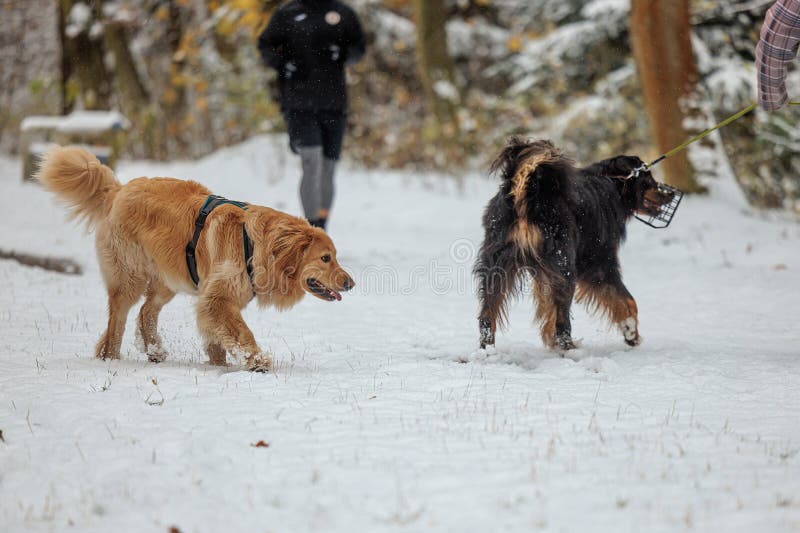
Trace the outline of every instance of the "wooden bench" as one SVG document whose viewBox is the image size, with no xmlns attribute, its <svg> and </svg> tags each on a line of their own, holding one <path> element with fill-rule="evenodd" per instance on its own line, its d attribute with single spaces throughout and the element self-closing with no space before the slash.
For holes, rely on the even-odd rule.
<svg viewBox="0 0 800 533">
<path fill-rule="evenodd" d="M 114 168 L 124 141 L 124 133 L 132 126 L 127 118 L 115 111 L 76 111 L 66 116 L 31 116 L 24 119 L 20 126 L 20 152 L 23 159 L 23 180 L 32 180 L 40 157 L 52 144 L 81 146 L 94 154 L 103 163 Z"/>
</svg>

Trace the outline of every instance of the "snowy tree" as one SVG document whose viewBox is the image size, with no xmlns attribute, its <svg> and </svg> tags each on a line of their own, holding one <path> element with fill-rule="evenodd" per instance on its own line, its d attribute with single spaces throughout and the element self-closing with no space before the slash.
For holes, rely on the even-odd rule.
<svg viewBox="0 0 800 533">
<path fill-rule="evenodd" d="M 110 109 L 112 94 L 111 75 L 105 63 L 105 48 L 103 42 L 104 29 L 101 20 L 101 9 L 100 2 L 87 3 L 80 0 L 60 0 L 60 34 L 62 46 L 62 79 L 64 100 L 63 105 L 65 112 L 77 107 L 91 110 L 95 109 L 104 110 Z"/>
<path fill-rule="evenodd" d="M 349 157 L 366 166 L 436 168 L 458 175 L 463 167 L 484 168 L 510 133 L 551 139 L 579 162 L 587 162 L 627 152 L 649 159 L 682 142 L 691 134 L 748 105 L 755 98 L 753 50 L 769 1 L 739 2 L 702 1 L 648 2 L 621 0 L 346 0 L 360 15 L 369 40 L 367 57 L 348 72 L 350 82 Z M 197 157 L 264 131 L 281 131 L 284 126 L 270 86 L 276 74 L 261 64 L 254 41 L 280 0 L 28 0 L 0 4 L 0 148 L 16 150 L 19 121 L 28 114 L 52 114 L 78 108 L 120 109 L 135 125 L 125 144 L 126 156 L 156 158 Z M 746 195 L 754 205 L 800 208 L 800 155 L 795 124 L 796 109 L 771 114 L 753 113 L 709 139 L 717 162 L 731 165 Z M 692 175 L 703 185 L 719 174 L 719 165 L 702 164 L 694 148 L 659 167 L 673 184 L 695 191 Z M 800 85 L 796 69 L 789 75 L 789 92 Z"/>
<path fill-rule="evenodd" d="M 429 126 L 435 138 L 454 138 L 458 132 L 458 122 L 455 111 L 460 98 L 456 82 L 453 62 L 448 51 L 446 28 L 447 14 L 444 0 L 414 0 L 414 6 L 417 40 L 417 54 L 420 78 L 424 90 L 429 111 Z"/>
</svg>

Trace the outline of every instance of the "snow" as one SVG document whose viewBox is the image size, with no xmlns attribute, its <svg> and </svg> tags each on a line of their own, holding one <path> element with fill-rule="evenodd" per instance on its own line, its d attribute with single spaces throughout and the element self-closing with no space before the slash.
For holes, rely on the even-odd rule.
<svg viewBox="0 0 800 533">
<path fill-rule="evenodd" d="M 466 21 L 458 19 L 449 20 L 446 28 L 449 53 L 455 58 L 468 58 L 478 55 L 482 57 L 488 57 L 499 60 L 507 56 L 509 52 L 508 42 L 511 35 L 508 30 L 491 24 L 490 22 L 479 17 L 475 20 Z"/>
<path fill-rule="evenodd" d="M 625 17 L 615 11 L 602 11 L 611 16 L 579 21 L 561 26 L 542 38 L 525 42 L 521 52 L 512 61 L 521 76 L 510 89 L 511 94 L 520 94 L 529 90 L 535 85 L 552 74 L 554 68 L 562 68 L 570 74 L 574 71 L 572 65 L 579 64 L 587 50 L 600 45 L 619 34 L 626 27 L 618 22 Z M 601 14 L 597 11 L 591 10 L 591 14 Z M 489 73 L 497 70 L 490 68 Z"/>
<path fill-rule="evenodd" d="M 132 6 L 126 3 L 125 0 L 112 0 L 110 1 L 105 1 L 102 5 L 102 10 L 103 16 L 107 19 L 122 23 L 133 23 L 136 19 L 136 14 Z"/>
<path fill-rule="evenodd" d="M 92 22 L 89 32 L 89 37 L 94 40 L 96 40 L 102 37 L 104 30 L 104 24 L 98 21 Z"/>
<path fill-rule="evenodd" d="M 376 50 L 402 50 L 408 48 L 412 48 L 415 44 L 415 28 L 413 22 L 388 10 L 375 10 L 370 12 L 370 19 L 375 29 L 375 37 L 376 41 L 375 46 Z"/>
<path fill-rule="evenodd" d="M 581 14 L 584 18 L 593 19 L 599 18 L 603 16 L 614 15 L 612 16 L 627 15 L 630 11 L 630 0 L 593 0 L 581 9 Z"/>
<path fill-rule="evenodd" d="M 92 15 L 91 8 L 84 3 L 79 1 L 74 4 L 71 9 L 68 16 L 67 25 L 65 31 L 66 35 L 71 38 L 75 38 L 88 27 L 92 19 Z"/>
<path fill-rule="evenodd" d="M 129 129 L 131 125 L 128 119 L 123 115 L 117 111 L 75 111 L 65 116 L 58 128 L 59 132 L 70 133 L 99 133 L 110 130 Z"/>
<path fill-rule="evenodd" d="M 552 23 L 558 23 L 571 16 L 586 0 L 536 0 L 529 2 L 521 2 L 517 0 L 495 0 L 491 3 L 505 19 L 514 22 L 519 26 L 543 22 Z"/>
<path fill-rule="evenodd" d="M 465 176 L 460 185 L 441 177 L 343 168 L 338 179 L 339 198 L 330 230 L 342 262 L 354 275 L 359 286 L 340 303 L 330 305 L 310 297 L 286 314 L 249 308 L 244 313 L 261 346 L 272 351 L 278 369 L 270 375 L 254 375 L 234 366 L 221 370 L 207 365 L 195 327 L 191 297 L 179 295 L 162 313 L 160 334 L 170 354 L 165 363 L 152 364 L 135 346 L 132 310 L 120 362 L 97 361 L 90 355 L 106 320 L 104 295 L 91 241 L 36 184 L 18 182 L 19 162 L 1 158 L 0 248 L 75 258 L 86 267 L 83 277 L 64 276 L 0 260 L 0 431 L 0 522 L 4 531 L 163 531 L 174 525 L 182 531 L 685 531 L 793 531 L 800 527 L 800 306 L 800 226 L 780 214 L 756 212 L 719 196 L 685 199 L 669 230 L 655 231 L 633 221 L 621 257 L 626 283 L 638 300 L 643 345 L 629 349 L 619 334 L 577 308 L 573 328 L 581 347 L 565 359 L 541 347 L 529 300 L 513 305 L 510 330 L 500 333 L 493 352 L 477 351 L 476 305 L 470 271 L 480 236 L 480 214 L 497 183 L 479 176 Z M 123 181 L 145 174 L 198 179 L 220 194 L 299 213 L 297 160 L 283 157 L 284 139 L 261 137 L 193 163 L 124 162 L 118 171 Z"/>
<path fill-rule="evenodd" d="M 445 80 L 439 80 L 434 83 L 433 88 L 435 93 L 440 97 L 446 100 L 453 102 L 457 102 L 459 99 L 459 94 L 458 90 L 452 82 Z"/>
<path fill-rule="evenodd" d="M 755 100 L 757 96 L 755 83 L 756 75 L 754 67 L 751 63 L 745 64 L 740 60 L 734 59 L 716 59 L 714 68 L 705 79 L 704 84 L 717 101 L 726 109 L 735 109 L 744 107 L 741 103 Z"/>
<path fill-rule="evenodd" d="M 131 125 L 129 120 L 118 111 L 97 111 L 77 110 L 65 116 L 29 116 L 22 120 L 20 127 L 20 131 L 29 131 L 49 129 L 64 133 L 102 133 L 110 130 L 129 129 Z"/>
<path fill-rule="evenodd" d="M 571 127 L 571 123 L 575 118 L 608 109 L 609 105 L 609 100 L 603 96 L 594 95 L 590 95 L 585 97 L 577 99 L 570 103 L 564 112 L 560 113 L 556 119 L 548 122 L 549 128 L 548 132 L 551 136 L 562 137 L 567 133 L 567 129 Z"/>
<path fill-rule="evenodd" d="M 64 117 L 58 116 L 28 116 L 20 122 L 20 130 L 24 132 L 45 129 L 51 129 L 55 130 L 61 123 Z"/>
</svg>

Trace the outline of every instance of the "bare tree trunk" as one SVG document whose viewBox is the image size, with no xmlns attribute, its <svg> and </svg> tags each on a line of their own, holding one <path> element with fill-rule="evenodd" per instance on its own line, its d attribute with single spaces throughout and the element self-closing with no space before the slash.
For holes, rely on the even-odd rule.
<svg viewBox="0 0 800 533">
<path fill-rule="evenodd" d="M 697 79 L 697 71 L 691 43 L 689 0 L 632 0 L 632 9 L 630 21 L 631 40 L 643 93 L 645 109 L 658 150 L 663 153 L 682 143 L 689 136 L 683 126 L 684 112 L 682 101 L 692 93 Z M 688 192 L 698 192 L 702 190 L 696 181 L 693 169 L 685 150 L 668 159 L 662 165 L 668 182 Z"/>
<path fill-rule="evenodd" d="M 64 108 L 67 112 L 74 107 L 75 101 L 79 100 L 85 109 L 96 109 L 105 110 L 109 109 L 112 91 L 111 86 L 111 77 L 104 63 L 104 48 L 102 38 L 92 36 L 90 28 L 86 28 L 73 36 L 67 31 L 70 23 L 69 16 L 76 2 L 75 0 L 60 0 L 61 14 L 60 20 L 64 61 L 62 65 L 62 76 L 67 75 L 64 81 L 64 89 L 65 99 Z M 92 20 L 98 20 L 101 12 L 93 1 L 91 4 Z"/>
<path fill-rule="evenodd" d="M 190 145 L 186 129 L 186 124 L 188 101 L 183 72 L 186 60 L 180 52 L 184 31 L 184 19 L 180 3 L 176 0 L 169 0 L 169 6 L 168 27 L 166 35 L 167 51 L 170 55 L 170 65 L 167 83 L 167 89 L 161 99 L 161 107 L 164 112 L 164 118 L 162 122 L 165 128 L 165 140 L 171 140 L 175 147 L 169 155 L 189 156 Z M 161 158 L 166 158 L 169 153 L 165 152 Z"/>
<path fill-rule="evenodd" d="M 14 50 L 13 60 L 9 60 L 6 55 L 3 59 L 3 69 L 9 69 L 1 73 L 4 86 L 0 87 L 0 94 L 3 98 L 0 104 L 0 139 L 9 127 L 14 113 L 13 109 L 14 95 L 25 78 L 25 56 L 23 52 L 25 31 L 28 31 L 28 14 L 25 7 L 20 7 L 17 16 L 13 18 L 11 24 L 6 21 L 0 33 L 0 50 L 13 46 Z M 17 134 L 13 131 L 12 135 Z"/>
<path fill-rule="evenodd" d="M 413 0 L 416 22 L 418 70 L 425 94 L 432 126 L 437 137 L 442 138 L 452 138 L 458 135 L 457 105 L 460 97 L 457 87 L 453 62 L 448 52 L 446 31 L 445 27 L 447 16 L 444 0 Z"/>
<path fill-rule="evenodd" d="M 61 1 L 58 10 L 58 30 L 61 54 L 60 63 L 60 81 L 61 103 L 61 113 L 65 115 L 71 111 L 73 106 L 73 98 L 71 98 L 68 89 L 68 84 L 72 74 L 71 64 L 67 50 L 67 39 L 65 31 L 68 11 L 65 14 L 65 3 Z"/>
<path fill-rule="evenodd" d="M 105 29 L 105 45 L 112 55 L 114 60 L 115 87 L 120 99 L 123 108 L 133 108 L 149 104 L 150 100 L 150 95 L 141 78 L 136 67 L 134 59 L 129 47 L 126 29 L 120 23 L 108 23 Z"/>
<path fill-rule="evenodd" d="M 136 66 L 135 60 L 129 46 L 129 30 L 120 22 L 111 21 L 106 23 L 104 44 L 114 58 L 114 85 L 116 96 L 116 101 L 122 111 L 133 123 L 137 133 L 128 145 L 130 153 L 137 156 L 154 157 L 160 142 L 155 110 L 150 94 Z"/>
</svg>

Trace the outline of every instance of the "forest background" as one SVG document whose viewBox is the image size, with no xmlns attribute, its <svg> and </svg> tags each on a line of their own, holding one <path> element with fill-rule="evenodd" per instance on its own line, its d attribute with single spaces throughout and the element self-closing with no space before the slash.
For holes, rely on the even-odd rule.
<svg viewBox="0 0 800 533">
<path fill-rule="evenodd" d="M 346 155 L 357 164 L 372 168 L 438 169 L 448 176 L 484 168 L 510 134 L 549 138 L 580 163 L 628 152 L 650 160 L 682 140 L 750 104 L 755 98 L 754 51 L 763 17 L 772 1 L 512 0 L 351 0 L 368 35 L 369 49 L 366 59 L 350 70 L 351 109 Z M 134 124 L 125 142 L 125 157 L 161 160 L 197 158 L 260 133 L 282 131 L 283 124 L 274 95 L 274 73 L 262 66 L 255 40 L 280 2 L 269 0 L 0 0 L 0 151 L 17 153 L 20 121 L 30 114 L 64 114 L 76 109 L 119 109 Z M 800 211 L 800 134 L 797 109 L 773 113 L 756 111 L 663 167 L 663 178 L 687 190 L 700 192 L 718 172 L 731 169 L 752 205 Z M 800 92 L 800 75 L 794 69 L 789 76 L 789 94 Z"/>
</svg>

